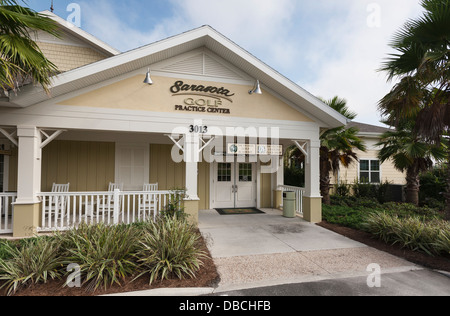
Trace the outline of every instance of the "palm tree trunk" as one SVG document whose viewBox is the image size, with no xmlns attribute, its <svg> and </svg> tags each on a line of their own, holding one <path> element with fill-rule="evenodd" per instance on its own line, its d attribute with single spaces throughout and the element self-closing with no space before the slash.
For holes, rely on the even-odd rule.
<svg viewBox="0 0 450 316">
<path fill-rule="evenodd" d="M 407 180 L 406 193 L 406 202 L 409 203 L 416 205 L 419 205 L 419 191 L 420 185 L 419 174 L 416 169 L 415 167 L 409 167 L 407 171 L 406 182 Z"/>
<path fill-rule="evenodd" d="M 323 203 L 327 205 L 331 205 L 330 192 L 330 173 L 329 164 L 327 156 L 322 154 L 320 158 L 320 188 L 321 194 L 323 198 Z"/>
<path fill-rule="evenodd" d="M 445 219 L 448 221 L 450 221 L 450 147 L 448 151 L 447 171 L 447 191 L 445 194 L 446 202 L 445 215 Z"/>
</svg>

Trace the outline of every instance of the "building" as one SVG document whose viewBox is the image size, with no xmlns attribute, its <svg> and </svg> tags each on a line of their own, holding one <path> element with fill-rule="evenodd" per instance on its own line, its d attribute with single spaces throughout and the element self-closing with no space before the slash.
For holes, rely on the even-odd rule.
<svg viewBox="0 0 450 316">
<path fill-rule="evenodd" d="M 358 150 L 356 152 L 359 159 L 359 162 L 354 163 L 347 168 L 342 167 L 339 172 L 337 177 L 333 175 L 332 182 L 334 184 L 344 184 L 363 183 L 380 184 L 384 182 L 387 182 L 394 185 L 406 185 L 406 174 L 401 172 L 395 168 L 393 162 L 389 160 L 381 164 L 378 155 L 381 148 L 376 145 L 381 139 L 382 134 L 390 130 L 387 128 L 356 122 L 351 122 L 346 126 L 353 127 L 359 130 L 358 136 L 363 140 L 367 148 L 366 153 Z"/>
<path fill-rule="evenodd" d="M 9 93 L 0 98 L 1 187 L 4 192 L 2 198 L 4 221 L 0 226 L 0 232 L 23 236 L 47 229 L 68 227 L 81 218 L 93 217 L 117 222 L 133 215 L 145 196 L 140 192 L 145 183 L 158 184 L 158 192 L 152 193 L 150 199 L 161 207 L 171 189 L 184 187 L 187 192 L 184 202 L 185 211 L 197 221 L 199 209 L 212 209 L 220 207 L 278 207 L 281 203 L 281 192 L 284 188 L 282 151 L 294 143 L 306 154 L 306 184 L 297 203 L 303 213 L 304 219 L 313 222 L 321 222 L 321 199 L 319 187 L 319 135 L 321 130 L 347 124 L 347 119 L 209 26 L 204 26 L 122 54 L 49 12 L 45 12 L 59 23 L 65 35 L 61 40 L 42 35 L 37 41 L 49 58 L 57 64 L 63 72 L 54 78 L 50 97 L 38 86 L 24 86 L 17 94 Z M 69 192 L 51 193 L 53 184 L 70 184 Z M 109 183 L 123 184 L 123 188 L 110 192 Z M 119 202 L 105 208 L 105 200 Z M 12 206 L 15 218 L 10 218 Z"/>
</svg>

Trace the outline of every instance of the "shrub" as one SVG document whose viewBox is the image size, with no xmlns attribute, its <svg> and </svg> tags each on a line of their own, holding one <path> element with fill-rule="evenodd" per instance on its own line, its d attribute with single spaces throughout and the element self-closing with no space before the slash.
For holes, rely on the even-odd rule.
<svg viewBox="0 0 450 316">
<path fill-rule="evenodd" d="M 161 212 L 161 216 L 164 217 L 171 218 L 175 216 L 179 219 L 186 219 L 189 215 L 184 212 L 184 207 L 182 207 L 183 203 L 183 200 L 186 196 L 186 190 L 184 189 L 173 189 L 170 194 L 169 202 L 164 208 Z"/>
<path fill-rule="evenodd" d="M 443 193 L 446 192 L 447 186 L 446 175 L 447 177 L 447 166 L 444 164 L 443 166 L 437 167 L 430 171 L 422 173 L 420 176 L 420 185 L 419 198 L 421 204 L 429 205 L 431 207 L 436 206 L 443 207 L 440 209 L 445 209 L 445 198 Z"/>
<path fill-rule="evenodd" d="M 129 225 L 108 226 L 104 224 L 100 224 L 92 226 L 83 225 L 64 234 L 59 234 L 58 238 L 66 250 L 67 248 L 65 263 L 70 264 L 74 263 L 80 265 L 80 272 L 83 279 L 83 285 L 88 283 L 88 289 L 96 290 L 102 285 L 106 288 L 110 285 L 116 284 L 121 285 L 121 280 L 134 273 L 137 265 L 134 259 L 133 255 L 137 248 L 139 231 L 136 227 Z"/>
<path fill-rule="evenodd" d="M 178 218 L 175 216 L 161 218 L 155 222 L 148 222 L 144 228 L 145 231 L 140 242 L 140 249 L 137 253 L 136 256 L 141 272 L 139 277 L 145 274 L 150 274 L 150 285 L 157 279 L 163 280 L 167 279 L 173 275 L 177 276 L 181 280 L 188 276 L 193 278 L 202 265 L 202 260 L 207 255 L 197 247 L 199 242 L 200 236 L 195 230 L 186 220 Z"/>
<path fill-rule="evenodd" d="M 0 279 L 5 281 L 2 287 L 6 287 L 9 295 L 13 294 L 20 288 L 24 286 L 41 282 L 45 283 L 50 279 L 56 279 L 60 278 L 62 274 L 60 270 L 62 266 L 62 262 L 59 253 L 60 248 L 57 242 L 48 238 L 38 238 L 31 241 L 32 242 L 23 243 L 21 247 L 17 247 L 10 243 L 5 243 L 3 247 L 4 255 L 5 259 L 0 259 Z"/>
<path fill-rule="evenodd" d="M 385 242 L 392 244 L 398 244 L 402 247 L 415 251 L 421 251 L 431 255 L 450 254 L 450 225 L 447 221 L 438 220 L 426 221 L 422 218 L 416 216 L 401 218 L 399 216 L 388 214 L 384 212 L 376 212 L 368 215 L 363 226 L 365 230 L 373 234 Z"/>
<path fill-rule="evenodd" d="M 367 213 L 372 211 L 371 209 L 350 207 L 346 206 L 333 206 L 323 205 L 323 217 L 327 222 L 344 226 L 357 229 L 361 229 L 361 225 Z"/>
</svg>

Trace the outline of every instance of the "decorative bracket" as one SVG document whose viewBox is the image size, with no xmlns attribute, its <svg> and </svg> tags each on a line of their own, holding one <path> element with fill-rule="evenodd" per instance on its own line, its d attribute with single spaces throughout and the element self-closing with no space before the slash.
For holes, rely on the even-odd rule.
<svg viewBox="0 0 450 316">
<path fill-rule="evenodd" d="M 297 140 L 293 140 L 293 141 L 296 146 L 305 156 L 306 162 L 309 163 L 310 156 L 308 152 L 309 151 L 308 142 L 306 141 Z M 303 142 L 303 144 L 299 143 L 302 142 Z"/>
<path fill-rule="evenodd" d="M 54 140 L 63 133 L 67 131 L 68 130 L 48 130 L 46 131 L 53 132 L 53 134 L 48 133 L 43 130 L 44 129 L 39 129 L 39 130 L 43 137 L 43 140 L 40 147 L 42 149 L 52 142 Z M 45 141 L 44 139 L 45 137 Z"/>
<path fill-rule="evenodd" d="M 7 138 L 17 147 L 18 147 L 17 130 L 18 129 L 16 129 L 11 133 L 4 129 L 5 128 L 0 128 L 0 133 L 4 135 Z"/>
<path fill-rule="evenodd" d="M 170 138 L 175 145 L 184 153 L 185 151 L 184 147 L 180 144 L 183 140 L 184 142 L 184 137 L 181 137 L 178 141 L 175 139 L 175 135 L 173 135 L 167 134 L 166 136 Z M 214 141 L 215 137 L 216 136 L 212 136 L 210 137 L 212 138 L 207 141 L 200 137 L 200 139 L 203 144 L 203 145 L 198 151 L 199 154 L 208 146 Z M 178 137 L 180 136 L 178 135 L 177 135 Z"/>
</svg>

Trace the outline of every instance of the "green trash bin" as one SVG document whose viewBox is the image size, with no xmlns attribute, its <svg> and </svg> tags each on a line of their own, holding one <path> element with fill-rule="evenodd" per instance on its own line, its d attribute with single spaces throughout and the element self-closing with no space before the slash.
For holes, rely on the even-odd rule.
<svg viewBox="0 0 450 316">
<path fill-rule="evenodd" d="M 287 218 L 295 218 L 296 216 L 295 206 L 296 202 L 296 193 L 294 192 L 287 191 L 283 193 L 283 216 Z"/>
</svg>

